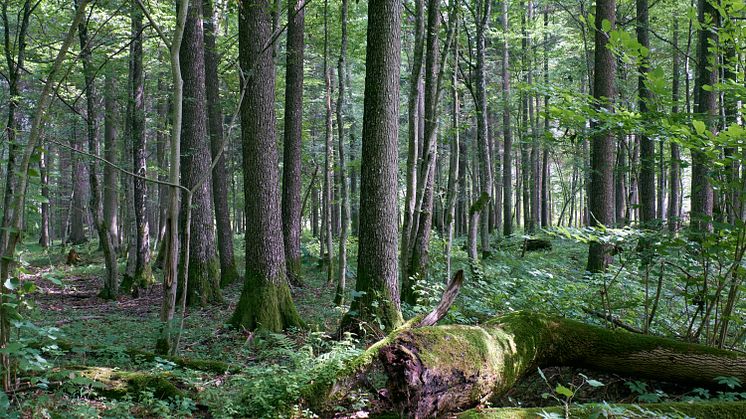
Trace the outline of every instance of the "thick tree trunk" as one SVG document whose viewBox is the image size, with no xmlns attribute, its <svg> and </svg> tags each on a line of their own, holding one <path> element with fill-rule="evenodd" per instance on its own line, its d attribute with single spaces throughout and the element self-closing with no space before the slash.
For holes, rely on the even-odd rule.
<svg viewBox="0 0 746 419">
<path fill-rule="evenodd" d="M 72 162 L 71 179 L 71 183 L 73 187 L 73 192 L 70 219 L 70 233 L 68 237 L 68 242 L 74 245 L 86 243 L 88 240 L 85 229 L 87 223 L 88 209 L 88 204 L 86 182 L 86 168 L 81 156 L 76 151 L 71 151 L 70 156 Z M 77 124 L 75 124 L 70 142 L 72 149 L 79 151 L 83 151 L 83 142 L 79 137 L 77 128 Z"/>
<path fill-rule="evenodd" d="M 301 227 L 301 155 L 302 133 L 304 66 L 304 38 L 305 22 L 303 6 L 304 0 L 290 0 L 288 10 L 286 82 L 285 94 L 283 160 L 282 207 L 282 222 L 284 237 L 284 245 L 288 279 L 292 285 L 302 286 L 300 241 Z"/>
<path fill-rule="evenodd" d="M 282 228 L 278 215 L 280 209 L 279 171 L 277 166 L 278 152 L 275 137 L 275 69 L 271 50 L 265 48 L 270 39 L 272 24 L 270 13 L 272 6 L 268 0 L 243 0 L 239 13 L 239 59 L 241 67 L 247 75 L 246 85 L 247 93 L 241 105 L 241 116 L 244 174 L 244 195 L 256 198 L 245 200 L 246 218 L 251 221 L 246 224 L 246 267 L 244 287 L 238 304 L 230 322 L 235 326 L 253 330 L 260 327 L 274 332 L 302 324 L 293 302 L 287 280 Z"/>
<path fill-rule="evenodd" d="M 181 140 L 181 172 L 182 184 L 191 190 L 204 176 L 209 176 L 211 160 L 210 147 L 207 130 L 208 115 L 205 79 L 204 42 L 202 0 L 190 0 L 180 56 L 183 81 L 183 117 Z M 182 260 L 179 274 L 182 279 L 185 275 L 188 281 L 187 292 L 187 304 L 203 306 L 221 301 L 220 284 L 220 263 L 217 255 L 213 223 L 213 207 L 211 182 L 209 178 L 193 193 L 190 222 L 188 271 L 184 272 Z M 186 227 L 187 198 L 182 201 L 180 228 L 183 241 L 185 237 Z"/>
<path fill-rule="evenodd" d="M 591 177 L 589 197 L 590 226 L 611 226 L 614 219 L 614 191 L 613 174 L 614 152 L 615 147 L 613 134 L 610 130 L 601 128 L 598 123 L 594 123 L 595 127 L 591 150 Z M 613 52 L 607 48 L 608 36 L 601 28 L 601 22 L 609 20 L 612 30 L 615 26 L 616 0 L 598 0 L 596 4 L 596 16 L 597 28 L 595 38 L 594 98 L 598 101 L 598 107 L 612 110 L 615 93 L 614 86 L 615 78 L 615 62 Z M 589 252 L 587 270 L 591 272 L 604 272 L 611 260 L 611 256 L 609 246 L 598 242 L 591 242 Z"/>
<path fill-rule="evenodd" d="M 223 114 L 220 102 L 220 93 L 218 72 L 219 56 L 216 49 L 216 18 L 214 14 L 212 0 L 203 0 L 204 52 L 204 62 L 206 101 L 208 116 L 211 158 L 215 159 L 224 147 Z M 228 203 L 228 174 L 226 170 L 226 154 L 224 151 L 212 171 L 212 197 L 214 208 L 216 224 L 217 241 L 220 264 L 220 285 L 225 286 L 234 282 L 239 278 L 234 257 L 233 242 L 233 232 L 230 220 L 230 209 Z"/>
<path fill-rule="evenodd" d="M 695 99 L 695 107 L 694 111 L 698 114 L 697 118 L 704 123 L 713 133 L 717 133 L 718 102 L 717 98 L 718 94 L 712 87 L 717 83 L 718 75 L 718 69 L 716 65 L 712 65 L 712 60 L 717 61 L 717 57 L 711 53 L 711 45 L 716 44 L 717 40 L 716 30 L 719 25 L 719 13 L 709 0 L 698 0 L 698 19 L 700 26 L 697 43 L 697 55 L 696 76 L 694 89 Z M 710 178 L 709 159 L 701 149 L 694 147 L 692 151 L 691 198 L 691 225 L 695 231 L 704 232 L 712 230 L 713 200 L 713 190 Z"/>
<path fill-rule="evenodd" d="M 131 46 L 131 63 L 130 122 L 129 132 L 131 139 L 131 153 L 133 165 L 133 172 L 141 176 L 145 176 L 147 169 L 146 161 L 147 155 L 147 149 L 145 123 L 145 107 L 144 88 L 142 23 L 143 15 L 138 5 L 133 4 L 131 19 L 132 23 L 131 30 L 135 39 Z M 136 297 L 140 291 L 150 287 L 155 281 L 151 268 L 150 239 L 150 227 L 147 212 L 148 188 L 146 182 L 140 178 L 133 178 L 131 182 L 133 199 L 132 204 L 134 224 L 134 237 L 130 237 L 130 243 L 134 243 L 134 247 L 130 244 L 130 250 L 134 251 L 134 255 L 129 255 L 130 259 L 134 258 L 134 271 L 125 273 L 125 278 L 122 285 L 123 292 L 132 292 Z"/>
<path fill-rule="evenodd" d="M 379 323 L 389 331 L 401 322 L 398 281 L 398 225 L 391 220 L 397 220 L 397 173 L 400 59 L 401 43 L 401 0 L 375 0 L 368 3 L 368 18 L 363 130 L 361 176 L 359 247 L 356 291 L 364 293 L 351 302 L 350 310 L 343 319 L 342 328 L 355 328 L 354 324 L 358 325 Z"/>
</svg>

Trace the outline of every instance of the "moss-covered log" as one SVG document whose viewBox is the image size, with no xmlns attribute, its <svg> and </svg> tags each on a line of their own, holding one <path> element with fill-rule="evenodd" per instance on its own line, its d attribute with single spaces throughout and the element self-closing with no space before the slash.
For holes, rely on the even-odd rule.
<svg viewBox="0 0 746 419">
<path fill-rule="evenodd" d="M 151 392 L 155 398 L 167 399 L 183 395 L 182 391 L 172 382 L 172 377 L 167 373 L 156 373 L 124 371 L 102 367 L 81 367 L 75 368 L 69 367 L 65 369 L 55 371 L 49 376 L 61 384 L 69 383 L 74 385 L 89 386 L 100 395 L 111 398 L 119 398 L 129 395 L 135 397 L 145 391 Z"/>
<path fill-rule="evenodd" d="M 563 318 L 520 312 L 502 316 L 480 326 L 466 326 L 452 325 L 402 329 L 373 347 L 386 377 L 387 389 L 378 391 L 381 404 L 408 417 L 430 417 L 472 407 L 511 388 L 523 375 L 539 367 L 558 366 L 574 366 L 621 374 L 696 385 L 712 385 L 717 376 L 733 376 L 746 381 L 746 355 L 657 337 L 634 334 L 619 330 L 610 330 Z M 339 398 L 341 379 L 331 392 Z M 360 375 L 360 362 L 356 369 L 349 369 Z M 371 359 L 371 349 L 364 355 Z M 347 375 L 345 384 L 351 383 Z M 365 385 L 370 387 L 370 379 Z"/>
<path fill-rule="evenodd" d="M 704 401 L 702 402 L 677 402 L 642 404 L 638 405 L 626 404 L 590 404 L 574 405 L 569 408 L 570 417 L 626 417 L 645 418 L 676 417 L 687 417 L 713 419 L 738 419 L 743 418 L 746 411 L 746 402 L 724 401 Z M 552 407 L 473 409 L 458 415 L 458 419 L 533 419 L 541 417 L 541 413 L 553 413 L 564 416 L 566 412 L 564 407 L 560 406 Z"/>
</svg>

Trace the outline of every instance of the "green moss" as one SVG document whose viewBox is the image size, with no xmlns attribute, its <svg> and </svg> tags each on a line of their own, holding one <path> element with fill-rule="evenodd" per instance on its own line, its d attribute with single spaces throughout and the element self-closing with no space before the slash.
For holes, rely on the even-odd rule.
<svg viewBox="0 0 746 419">
<path fill-rule="evenodd" d="M 248 330 L 255 330 L 259 328 L 275 332 L 280 332 L 290 327 L 305 327 L 297 311 L 284 276 L 277 278 L 263 278 L 257 273 L 252 274 L 247 273 L 242 293 L 233 315 L 230 320 L 230 324 L 237 328 L 244 328 Z"/>
<path fill-rule="evenodd" d="M 205 261 L 197 261 L 190 257 L 189 265 L 187 299 L 187 304 L 191 306 L 204 306 L 222 303 L 222 296 L 220 290 L 220 263 L 217 256 Z"/>
<path fill-rule="evenodd" d="M 64 382 L 73 383 L 83 385 L 90 385 L 97 393 L 110 398 L 119 398 L 129 395 L 136 397 L 144 391 L 152 392 L 156 398 L 166 399 L 183 395 L 182 391 L 177 388 L 171 381 L 171 377 L 168 373 L 154 374 L 143 372 L 119 371 L 111 368 L 97 367 L 81 367 L 76 369 L 59 371 L 55 374 Z M 72 381 L 81 376 L 86 381 Z"/>
<path fill-rule="evenodd" d="M 574 405 L 570 409 L 570 417 L 588 417 L 595 414 L 601 414 L 597 417 L 607 417 L 602 414 L 607 411 L 610 417 L 625 417 L 625 411 L 630 412 L 626 415 L 642 418 L 656 418 L 664 416 L 682 417 L 686 416 L 700 419 L 738 419 L 743 418 L 746 411 L 746 402 L 730 402 L 714 401 L 712 402 L 679 402 L 644 404 L 637 405 L 627 404 L 613 404 L 609 405 L 597 404 Z M 533 408 L 522 408 L 471 409 L 457 416 L 461 419 L 513 419 L 538 418 L 543 412 L 564 415 L 564 408 L 560 406 L 553 407 Z"/>
</svg>

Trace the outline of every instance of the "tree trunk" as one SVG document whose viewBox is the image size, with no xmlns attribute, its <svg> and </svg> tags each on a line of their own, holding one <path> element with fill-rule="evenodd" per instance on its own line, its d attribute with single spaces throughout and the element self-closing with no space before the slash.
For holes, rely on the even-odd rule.
<svg viewBox="0 0 746 419">
<path fill-rule="evenodd" d="M 241 104 L 241 117 L 244 175 L 244 196 L 256 198 L 244 200 L 247 220 L 245 239 L 246 269 L 242 294 L 230 321 L 232 325 L 250 330 L 261 328 L 275 332 L 302 324 L 293 302 L 287 280 L 282 228 L 278 214 L 280 208 L 279 172 L 277 167 L 278 155 L 275 132 L 275 68 L 271 51 L 264 47 L 270 42 L 272 23 L 270 12 L 272 5 L 268 0 L 243 0 L 239 13 L 239 59 L 242 70 L 247 74 L 246 87 L 247 94 Z"/>
<path fill-rule="evenodd" d="M 118 252 L 120 241 L 118 225 L 118 208 L 119 204 L 118 200 L 119 188 L 117 187 L 118 181 L 118 172 L 111 165 L 104 165 L 103 172 L 103 219 L 110 232 L 109 234 L 111 238 L 115 251 Z M 115 83 L 114 76 L 107 72 L 105 81 L 104 102 L 105 113 L 104 116 L 104 158 L 110 162 L 117 162 L 117 146 L 116 115 L 118 111 L 116 104 L 115 93 L 116 88 Z"/>
<path fill-rule="evenodd" d="M 712 64 L 712 60 L 717 61 L 717 57 L 711 53 L 711 45 L 717 44 L 717 36 L 715 31 L 719 25 L 719 14 L 715 7 L 707 0 L 698 0 L 698 21 L 702 26 L 698 33 L 697 48 L 696 76 L 694 89 L 695 99 L 695 112 L 697 116 L 713 133 L 717 133 L 717 124 L 718 107 L 717 92 L 711 87 L 717 84 L 718 67 Z M 712 230 L 713 201 L 713 190 L 710 179 L 709 159 L 701 149 L 694 147 L 692 151 L 691 198 L 691 225 L 696 232 L 706 232 Z"/>
<path fill-rule="evenodd" d="M 334 302 L 338 305 L 343 304 L 345 292 L 347 271 L 347 248 L 348 228 L 350 216 L 349 195 L 347 183 L 347 178 L 345 150 L 345 114 L 347 110 L 345 92 L 345 85 L 348 81 L 346 71 L 348 0 L 342 0 L 341 11 L 341 45 L 337 71 L 339 88 L 336 108 L 338 132 L 338 141 L 341 213 L 339 241 L 338 269 L 337 276 L 337 287 Z"/>
<path fill-rule="evenodd" d="M 453 135 L 450 141 L 449 154 L 449 168 L 445 210 L 446 238 L 446 278 L 451 278 L 451 255 L 455 231 L 456 217 L 457 195 L 460 188 L 465 186 L 459 183 L 460 151 L 460 113 L 461 109 L 460 100 L 458 92 L 458 76 L 459 54 L 458 42 L 454 42 L 453 49 L 452 82 L 451 88 L 452 96 L 452 129 Z M 454 7 L 450 20 L 455 29 L 454 36 L 458 40 L 458 26 L 459 22 L 458 9 Z"/>
<path fill-rule="evenodd" d="M 423 133 L 420 129 L 421 121 L 424 117 L 420 112 L 419 104 L 421 98 L 424 94 L 423 89 L 423 61 L 425 45 L 425 0 L 415 0 L 415 10 L 414 47 L 409 84 L 408 109 L 408 147 L 406 169 L 406 192 L 404 206 L 404 217 L 402 229 L 401 248 L 401 262 L 402 282 L 405 283 L 410 279 L 406 278 L 410 270 L 408 266 L 411 258 L 411 242 L 415 238 L 411 235 L 415 224 L 418 176 L 418 163 L 422 156 L 419 151 L 422 147 Z"/>
<path fill-rule="evenodd" d="M 183 0 L 190 1 L 180 53 L 181 69 L 183 80 L 183 117 L 181 140 L 181 171 L 182 185 L 191 190 L 209 172 L 211 161 L 210 145 L 207 130 L 208 115 L 205 79 L 205 46 L 204 42 L 202 0 Z M 180 235 L 184 240 L 187 227 L 189 230 L 189 252 L 188 271 L 184 271 L 182 262 L 179 271 L 180 277 L 188 279 L 187 294 L 187 304 L 204 306 L 222 301 L 220 290 L 220 263 L 217 255 L 213 223 L 212 191 L 210 178 L 193 193 L 190 226 L 186 227 L 187 198 L 182 201 Z"/>
<path fill-rule="evenodd" d="M 670 166 L 669 185 L 668 208 L 668 225 L 669 231 L 674 232 L 678 230 L 680 226 L 681 210 L 679 205 L 680 199 L 681 168 L 680 163 L 681 157 L 679 144 L 673 141 L 670 144 L 671 161 Z M 679 22 L 678 18 L 674 17 L 673 28 L 673 45 L 672 58 L 673 62 L 672 99 L 672 112 L 675 116 L 679 111 L 680 91 L 680 57 L 678 44 L 679 32 Z"/>
<path fill-rule="evenodd" d="M 117 257 L 111 232 L 103 215 L 102 192 L 99 177 L 99 166 L 97 158 L 90 158 L 88 164 L 90 191 L 90 207 L 93 217 L 93 222 L 97 232 L 100 246 L 103 252 L 105 268 L 105 275 L 99 296 L 105 299 L 115 299 L 117 295 L 118 279 L 118 268 Z M 88 152 L 93 156 L 98 157 L 100 153 L 100 146 L 98 138 L 98 115 L 97 111 L 98 99 L 95 81 L 95 69 L 92 65 L 91 58 L 91 48 L 89 43 L 87 22 L 80 22 L 78 32 L 81 49 L 80 58 L 83 64 L 86 102 L 86 119 L 88 146 Z"/>
<path fill-rule="evenodd" d="M 488 114 L 486 72 L 486 37 L 489 30 L 489 22 L 491 15 L 491 0 L 477 0 L 477 14 L 476 41 L 476 78 L 475 82 L 476 94 L 477 140 L 477 145 L 480 167 L 480 195 L 488 194 L 489 200 L 495 199 L 492 195 L 493 183 L 492 161 L 488 145 Z M 480 210 L 480 218 L 481 224 L 480 233 L 481 249 L 484 256 L 491 254 L 490 242 L 489 221 L 490 206 L 488 201 Z"/>
<path fill-rule="evenodd" d="M 204 55 L 205 86 L 209 128 L 211 156 L 213 160 L 224 149 L 223 114 L 220 102 L 220 93 L 218 73 L 219 55 L 216 49 L 216 18 L 213 8 L 212 0 L 203 0 Z M 228 175 L 226 171 L 226 154 L 224 151 L 212 171 L 212 195 L 217 231 L 217 240 L 220 265 L 220 282 L 221 286 L 229 285 L 239 278 L 234 257 L 233 242 L 233 233 L 230 220 L 230 209 L 228 203 Z"/>
<path fill-rule="evenodd" d="M 642 225 L 650 227 L 655 221 L 656 217 L 655 157 L 655 143 L 645 132 L 639 134 L 640 148 L 640 171 L 638 184 L 640 201 L 640 221 Z M 636 0 L 637 24 L 637 40 L 643 51 L 648 51 L 648 55 L 641 54 L 638 72 L 639 109 L 645 120 L 650 107 L 654 106 L 652 93 L 645 84 L 650 65 L 649 54 L 650 50 L 648 0 Z"/>
<path fill-rule="evenodd" d="M 343 318 L 342 329 L 354 328 L 358 325 L 380 323 L 387 331 L 401 323 L 397 265 L 398 237 L 397 216 L 397 202 L 399 87 L 401 39 L 401 0 L 375 0 L 368 3 L 368 21 L 362 147 L 359 243 L 356 289 L 361 295 L 352 301 L 349 312 Z"/>
<path fill-rule="evenodd" d="M 288 279 L 292 285 L 302 286 L 300 241 L 301 227 L 301 162 L 304 70 L 304 40 L 305 20 L 303 7 L 305 0 L 289 0 L 288 15 L 286 66 L 285 111 L 283 154 L 282 213 L 283 236 Z"/>
<path fill-rule="evenodd" d="M 334 179 L 333 132 L 331 87 L 332 81 L 332 77 L 331 70 L 328 64 L 329 58 L 328 7 L 328 0 L 325 0 L 324 7 L 324 63 L 323 68 L 325 83 L 325 149 L 324 168 L 323 212 L 323 252 L 326 256 L 324 262 L 327 269 L 327 284 L 331 284 L 333 279 L 333 221 L 333 195 Z"/>
<path fill-rule="evenodd" d="M 50 151 L 44 148 L 40 154 L 39 165 L 39 169 L 41 188 L 41 195 L 44 199 L 41 204 L 41 219 L 39 244 L 44 248 L 50 247 L 52 237 L 50 234 L 50 192 L 49 188 L 50 156 Z"/>
<path fill-rule="evenodd" d="M 502 87 L 503 93 L 503 201 L 503 235 L 508 236 L 513 235 L 513 134 L 510 123 L 510 46 L 508 42 L 508 37 L 504 37 L 502 47 L 503 58 L 501 66 L 503 83 Z M 510 21 L 508 13 L 508 0 L 501 0 L 502 11 L 500 15 L 503 32 L 507 34 L 510 30 Z"/>
<path fill-rule="evenodd" d="M 589 200 L 590 226 L 609 226 L 613 223 L 614 215 L 614 194 L 613 171 L 614 150 L 615 146 L 613 132 L 594 121 L 594 132 L 591 150 L 591 164 Z M 608 36 L 599 26 L 606 20 L 611 23 L 611 29 L 615 26 L 616 0 L 597 0 L 596 7 L 596 18 L 597 26 L 595 38 L 594 97 L 598 102 L 598 109 L 603 107 L 611 110 L 614 103 L 615 62 L 613 52 L 607 48 Z M 610 249 L 608 245 L 597 242 L 591 242 L 589 250 L 587 270 L 591 272 L 604 272 L 611 260 Z"/>
<path fill-rule="evenodd" d="M 70 157 L 72 162 L 71 179 L 71 183 L 73 186 L 73 193 L 70 220 L 70 233 L 68 237 L 68 242 L 74 245 L 85 244 L 88 240 L 85 229 L 87 223 L 88 207 L 88 203 L 86 185 L 86 170 L 85 165 L 80 156 L 77 152 L 71 151 Z M 74 123 L 73 134 L 70 143 L 73 150 L 82 151 L 83 147 L 83 142 L 78 136 L 77 127 L 77 123 Z"/>
</svg>

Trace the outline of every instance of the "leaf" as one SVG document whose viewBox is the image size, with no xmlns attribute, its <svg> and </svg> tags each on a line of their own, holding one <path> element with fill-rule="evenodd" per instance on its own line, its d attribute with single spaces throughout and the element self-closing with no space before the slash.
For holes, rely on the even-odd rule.
<svg viewBox="0 0 746 419">
<path fill-rule="evenodd" d="M 698 135 L 703 135 L 706 129 L 706 127 L 705 123 L 699 120 L 694 120 L 693 119 L 692 124 L 695 130 Z"/>
<path fill-rule="evenodd" d="M 568 398 L 572 397 L 574 395 L 573 391 L 566 387 L 560 384 L 558 384 L 555 389 L 555 392 Z"/>
<path fill-rule="evenodd" d="M 602 24 L 602 29 L 603 31 L 608 33 L 611 29 L 611 22 L 607 19 L 603 19 Z"/>
<path fill-rule="evenodd" d="M 605 385 L 601 382 L 597 380 L 591 379 L 587 379 L 586 381 L 590 386 L 595 388 L 604 386 Z"/>
</svg>

